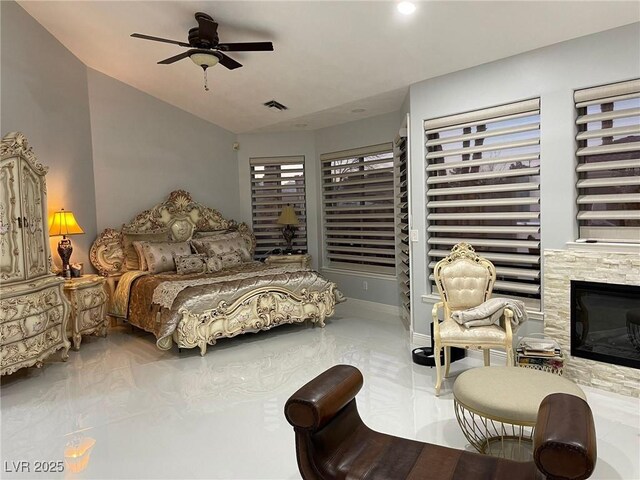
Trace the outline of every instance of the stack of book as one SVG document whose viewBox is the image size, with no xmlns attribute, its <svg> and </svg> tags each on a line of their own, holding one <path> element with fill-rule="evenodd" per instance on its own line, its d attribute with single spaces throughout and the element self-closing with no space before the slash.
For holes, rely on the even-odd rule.
<svg viewBox="0 0 640 480">
<path fill-rule="evenodd" d="M 560 348 L 556 341 L 546 338 L 524 337 L 520 342 L 516 350 L 517 354 L 517 362 L 519 366 L 539 369 L 561 374 L 564 363 L 564 359 Z"/>
</svg>

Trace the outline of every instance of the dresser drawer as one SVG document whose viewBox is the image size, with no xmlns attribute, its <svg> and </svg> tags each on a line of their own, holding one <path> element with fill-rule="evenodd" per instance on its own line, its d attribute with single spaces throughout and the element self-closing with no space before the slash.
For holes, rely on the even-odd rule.
<svg viewBox="0 0 640 480">
<path fill-rule="evenodd" d="M 77 309 L 82 311 L 96 308 L 101 306 L 107 302 L 107 294 L 102 285 L 98 285 L 88 288 L 77 290 L 72 296 L 72 301 L 77 302 Z"/>
<path fill-rule="evenodd" d="M 26 339 L 37 335 L 54 326 L 60 325 L 63 319 L 64 311 L 64 305 L 60 304 L 41 311 L 32 311 L 26 316 L 17 320 L 9 321 L 0 324 L 0 343 L 4 345 L 22 339 Z"/>
<path fill-rule="evenodd" d="M 78 325 L 79 333 L 89 329 L 93 329 L 98 326 L 102 326 L 105 321 L 105 307 L 103 303 L 102 305 L 79 312 Z"/>
<path fill-rule="evenodd" d="M 39 334 L 26 339 L 21 340 L 11 343 L 3 343 L 0 353 L 0 367 L 4 369 L 9 366 L 23 361 L 29 359 L 38 357 L 42 353 L 54 347 L 58 346 L 63 347 L 62 331 L 59 324 L 50 326 Z"/>
<path fill-rule="evenodd" d="M 0 323 L 9 322 L 31 316 L 35 316 L 52 308 L 61 305 L 63 302 L 61 295 L 59 286 L 52 286 L 38 291 L 23 295 L 0 300 Z"/>
</svg>

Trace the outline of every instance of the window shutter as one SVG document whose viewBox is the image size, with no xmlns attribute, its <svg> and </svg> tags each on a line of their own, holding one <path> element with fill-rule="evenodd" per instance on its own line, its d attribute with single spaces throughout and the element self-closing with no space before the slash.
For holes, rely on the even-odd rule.
<svg viewBox="0 0 640 480">
<path fill-rule="evenodd" d="M 330 267 L 374 272 L 386 274 L 395 274 L 394 174 L 392 144 L 388 143 L 379 145 L 321 155 L 323 196 L 324 232 L 326 257 Z"/>
<path fill-rule="evenodd" d="M 493 294 L 533 299 L 531 303 L 538 305 L 540 296 L 540 210 L 539 206 L 540 174 L 540 102 L 538 98 L 425 121 L 427 192 L 427 223 L 429 268 L 433 291 L 437 291 L 433 282 L 433 269 L 438 261 L 449 254 L 451 247 L 462 241 L 472 244 L 477 252 L 494 263 L 498 275 Z"/>
<path fill-rule="evenodd" d="M 294 250 L 307 251 L 304 157 L 300 156 L 290 157 L 250 158 L 252 205 L 252 216 L 253 230 L 256 237 L 256 256 L 260 258 L 275 248 L 284 248 L 286 244 L 282 235 L 283 226 L 276 223 L 282 208 L 288 204 L 292 205 L 300 223 L 297 227 L 293 245 Z"/>
<path fill-rule="evenodd" d="M 396 186 L 396 248 L 397 256 L 396 269 L 400 290 L 402 306 L 402 315 L 410 322 L 411 300 L 410 243 L 409 226 L 409 179 L 408 148 L 407 149 L 408 140 L 406 136 L 400 136 L 395 139 L 394 147 Z"/>
<path fill-rule="evenodd" d="M 580 238 L 614 242 L 629 242 L 640 243 L 640 79 L 615 84 L 579 90 L 574 95 L 577 112 L 577 187 L 578 221 Z"/>
</svg>

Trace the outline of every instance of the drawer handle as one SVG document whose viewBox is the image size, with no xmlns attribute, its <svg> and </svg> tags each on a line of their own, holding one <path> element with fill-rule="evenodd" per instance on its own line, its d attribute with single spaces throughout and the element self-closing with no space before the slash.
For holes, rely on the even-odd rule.
<svg viewBox="0 0 640 480">
<path fill-rule="evenodd" d="M 22 219 L 21 217 L 17 217 L 18 227 L 21 228 L 22 228 Z"/>
</svg>

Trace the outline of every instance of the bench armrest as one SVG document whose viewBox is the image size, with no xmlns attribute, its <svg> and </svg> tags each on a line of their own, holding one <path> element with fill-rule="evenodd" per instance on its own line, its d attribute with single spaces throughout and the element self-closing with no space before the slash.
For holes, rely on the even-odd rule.
<svg viewBox="0 0 640 480">
<path fill-rule="evenodd" d="M 593 472 L 597 457 L 595 428 L 592 413 L 589 406 L 583 399 L 573 395 L 558 393 L 546 396 L 539 407 L 534 439 L 534 459 L 538 469 L 550 478 L 569 479 L 581 479 L 588 478 Z"/>
<path fill-rule="evenodd" d="M 323 373 L 303 386 L 289 398 L 285 405 L 285 415 L 289 423 L 295 428 L 315 431 L 320 429 L 324 426 L 352 400 L 360 390 L 363 384 L 363 378 L 361 373 L 357 368 L 347 365 L 336 365 Z"/>
</svg>

